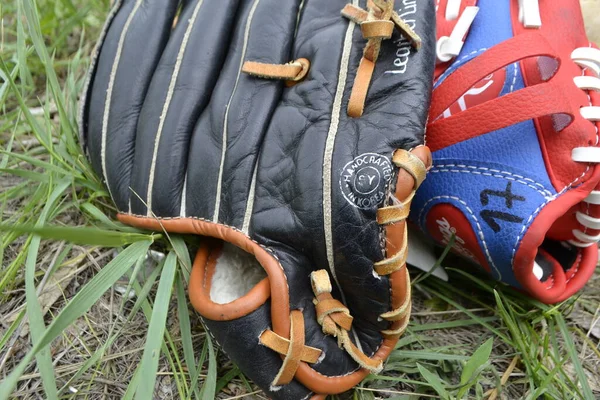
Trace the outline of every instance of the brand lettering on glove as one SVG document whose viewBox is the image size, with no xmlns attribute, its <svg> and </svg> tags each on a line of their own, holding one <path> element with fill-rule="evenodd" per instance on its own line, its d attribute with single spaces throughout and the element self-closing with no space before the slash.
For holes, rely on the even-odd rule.
<svg viewBox="0 0 600 400">
<path fill-rule="evenodd" d="M 389 159 L 378 154 L 372 153 L 366 153 L 359 156 L 344 166 L 340 178 L 340 188 L 345 199 L 352 205 L 361 209 L 371 209 L 377 207 L 384 199 L 387 187 L 392 175 L 392 165 Z"/>
<path fill-rule="evenodd" d="M 454 235 L 454 243 L 452 247 L 454 250 L 463 256 L 470 259 L 475 262 L 478 261 L 473 253 L 465 247 L 466 243 L 461 237 L 457 235 L 456 228 L 454 228 L 446 218 L 443 217 L 439 220 L 435 220 L 438 226 L 441 234 L 443 238 L 442 241 L 447 246 L 451 241 Z"/>
<path fill-rule="evenodd" d="M 404 74 L 407 69 L 410 55 L 412 51 L 413 47 L 410 41 L 402 35 L 401 37 L 394 41 L 395 45 L 397 46 L 396 57 L 393 62 L 395 69 L 388 70 L 386 73 L 397 74 Z M 416 0 L 402 0 L 402 7 L 399 8 L 397 12 L 404 22 L 409 25 L 411 29 L 415 30 L 417 20 L 409 18 L 417 13 L 417 4 Z"/>
<path fill-rule="evenodd" d="M 492 230 L 496 233 L 500 232 L 501 227 L 497 220 L 500 220 L 512 223 L 521 223 L 524 219 L 514 214 L 495 209 L 485 209 L 480 212 L 481 217 Z M 509 209 L 513 209 L 514 201 L 526 201 L 525 197 L 512 193 L 512 182 L 508 182 L 505 191 L 500 191 L 488 189 L 481 191 L 480 196 L 480 201 L 482 206 L 487 206 L 490 202 L 490 197 L 497 197 L 505 199 L 504 205 Z"/>
</svg>

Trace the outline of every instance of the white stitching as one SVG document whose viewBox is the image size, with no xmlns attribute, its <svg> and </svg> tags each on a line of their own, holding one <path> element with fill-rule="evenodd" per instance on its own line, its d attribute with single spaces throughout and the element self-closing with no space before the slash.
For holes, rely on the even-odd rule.
<svg viewBox="0 0 600 400">
<path fill-rule="evenodd" d="M 546 290 L 551 290 L 555 285 L 556 281 L 553 275 L 550 275 L 548 279 L 549 281 L 550 279 L 550 284 L 547 288 L 546 286 Z"/>
<path fill-rule="evenodd" d="M 512 63 L 513 71 L 514 71 L 513 78 L 513 79 L 509 90 L 511 94 L 514 90 L 514 86 L 515 87 L 518 74 L 518 63 L 514 63 L 513 65 Z"/>
<path fill-rule="evenodd" d="M 447 164 L 449 165 L 436 165 L 428 172 L 433 173 L 447 172 L 454 173 L 466 173 L 500 178 L 519 183 L 527 186 L 536 191 L 546 198 L 553 197 L 553 194 L 549 191 L 541 184 L 531 179 L 505 171 L 503 171 L 482 167 L 462 165 Z M 450 168 L 468 168 L 471 170 L 461 170 L 447 169 Z M 473 171 L 473 169 L 477 169 L 490 172 L 483 172 Z M 504 174 L 510 176 L 498 175 L 498 174 Z M 533 186 L 530 182 L 539 187 Z M 542 187 L 542 190 L 538 189 Z"/>
<path fill-rule="evenodd" d="M 332 161 L 335 141 L 339 128 L 342 103 L 349 66 L 350 55 L 353 45 L 353 36 L 355 25 L 354 21 L 350 21 L 346 30 L 341 58 L 339 64 L 339 72 L 337 84 L 331 116 L 330 124 L 328 129 L 323 159 L 323 172 L 322 176 L 323 188 L 323 202 L 322 206 L 323 216 L 323 225 L 328 268 L 339 291 L 343 304 L 347 304 L 344 292 L 338 280 L 335 268 L 333 246 L 332 219 L 331 215 L 332 207 Z M 358 0 L 353 0 L 352 4 L 358 7 Z M 360 350 L 360 343 L 357 344 Z"/>
<path fill-rule="evenodd" d="M 196 22 L 199 11 L 203 4 L 204 0 L 200 0 L 197 5 L 189 21 L 177 55 L 175 66 L 171 77 L 162 110 L 159 119 L 159 123 L 154 141 L 152 160 L 150 167 L 147 195 L 146 201 L 147 203 L 147 217 L 152 217 L 152 212 L 153 193 L 158 151 L 164 128 L 165 121 L 171 104 L 176 87 L 179 74 L 183 63 L 183 59 L 187 50 L 191 32 Z"/>
<path fill-rule="evenodd" d="M 581 250 L 578 254 L 577 260 L 575 266 L 571 268 L 575 270 L 569 270 L 569 273 L 572 275 L 566 280 L 566 284 L 568 284 L 576 275 L 579 270 L 581 263 L 582 257 Z"/>
<path fill-rule="evenodd" d="M 498 279 L 502 279 L 502 275 L 496 266 L 492 258 L 490 253 L 480 224 L 477 218 L 474 213 L 471 209 L 466 202 L 457 197 L 453 196 L 436 196 L 427 201 L 422 208 L 418 218 L 419 224 L 420 222 L 423 228 L 424 228 L 421 222 L 423 215 L 428 204 L 436 200 L 445 199 L 451 199 L 457 201 L 463 205 L 470 214 L 473 219 L 477 225 L 478 235 L 481 240 L 489 262 L 494 269 L 498 275 Z M 426 232 L 426 229 L 422 230 Z"/>
<path fill-rule="evenodd" d="M 139 9 L 142 3 L 142 0 L 138 0 L 136 3 L 134 8 L 129 15 L 122 30 L 117 47 L 117 52 L 111 68 L 104 106 L 102 123 L 101 150 L 101 161 L 102 171 L 107 188 L 111 197 L 113 197 L 108 178 L 106 162 L 106 152 L 108 132 L 108 127 L 110 112 L 110 108 L 112 101 L 112 97 L 114 90 L 114 85 L 121 58 L 126 37 L 129 31 L 129 28 Z"/>
<path fill-rule="evenodd" d="M 213 222 L 218 224 L 221 202 L 221 193 L 222 187 L 226 152 L 227 150 L 229 111 L 238 87 L 242 71 L 243 62 L 246 55 L 249 38 L 255 12 L 261 0 L 256 0 L 252 6 L 247 18 L 244 35 L 244 39 L 240 63 L 235 83 L 228 102 L 225 108 L 225 114 L 223 124 L 223 131 L 221 157 L 217 183 L 215 206 L 213 217 Z M 246 220 L 244 220 L 244 226 L 246 226 Z"/>
<path fill-rule="evenodd" d="M 522 225 L 522 229 L 517 237 L 515 244 L 513 247 L 511 258 L 511 266 L 514 266 L 514 260 L 519 242 L 524 235 L 525 230 L 528 228 L 528 224 L 534 219 L 541 210 L 543 208 L 557 197 L 554 197 L 549 199 L 544 203 L 537 208 L 529 217 L 527 221 Z"/>
</svg>

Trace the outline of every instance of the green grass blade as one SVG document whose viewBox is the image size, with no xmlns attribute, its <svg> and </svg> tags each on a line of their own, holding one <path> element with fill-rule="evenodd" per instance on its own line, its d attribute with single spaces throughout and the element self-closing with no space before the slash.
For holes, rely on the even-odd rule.
<svg viewBox="0 0 600 400">
<path fill-rule="evenodd" d="M 51 226 L 36 227 L 29 225 L 14 225 L 0 224 L 0 231 L 12 232 L 22 234 L 34 234 L 46 239 L 64 240 L 76 244 L 93 245 L 107 247 L 121 247 L 132 243 L 149 240 L 153 241 L 162 237 L 158 234 L 146 234 L 112 231 L 89 227 L 73 227 Z"/>
<path fill-rule="evenodd" d="M 136 369 L 135 373 L 130 382 L 124 395 L 122 400 L 131 400 L 133 399 L 140 382 L 140 377 L 141 363 Z"/>
<path fill-rule="evenodd" d="M 23 319 L 26 313 L 26 309 L 23 309 L 19 314 L 17 317 L 11 324 L 0 340 L 0 349 L 3 349 L 6 344 L 10 338 L 16 330 Z"/>
<path fill-rule="evenodd" d="M 40 339 L 19 363 L 16 367 L 0 385 L 0 400 L 7 400 L 19 379 L 35 355 L 44 347 L 57 337 L 72 323 L 81 316 L 140 258 L 145 256 L 151 243 L 147 241 L 132 244 L 109 263 L 93 278 L 83 287 L 58 315 L 46 330 Z"/>
<path fill-rule="evenodd" d="M 488 363 L 491 353 L 493 345 L 493 338 L 490 338 L 475 351 L 465 365 L 461 374 L 460 385 L 462 386 L 458 393 L 458 398 L 462 398 L 468 391 L 475 382 L 480 373 L 482 368 Z"/>
<path fill-rule="evenodd" d="M 177 296 L 178 316 L 180 327 L 181 338 L 185 361 L 188 368 L 188 373 L 191 378 L 197 375 L 197 370 L 195 362 L 195 355 L 192 340 L 192 334 L 189 316 L 188 303 L 185 292 L 183 278 L 181 273 L 178 273 L 176 284 Z M 199 397 L 199 391 L 195 390 L 196 397 Z"/>
<path fill-rule="evenodd" d="M 167 316 L 176 270 L 176 253 L 170 252 L 166 260 L 163 268 L 148 330 L 145 348 L 142 358 L 140 370 L 140 379 L 144 383 L 137 388 L 135 400 L 146 400 L 152 398 L 155 384 L 162 343 L 163 343 Z"/>
<path fill-rule="evenodd" d="M 208 333 L 205 338 L 206 342 L 208 345 L 208 370 L 206 378 L 204 384 L 202 388 L 202 400 L 214 400 L 216 392 L 217 376 L 216 364 L 217 364 L 214 347 L 211 338 Z"/>
<path fill-rule="evenodd" d="M 579 383 L 583 392 L 584 398 L 589 399 L 595 398 L 589 385 L 587 376 L 584 371 L 579 358 L 580 357 L 575 347 L 569 330 L 562 315 L 556 314 L 554 318 L 562 334 L 566 347 L 568 353 L 575 368 L 575 369 Z"/>
<path fill-rule="evenodd" d="M 37 296 L 35 284 L 35 268 L 40 245 L 40 238 L 36 236 L 32 240 L 28 252 L 25 269 L 25 284 L 27 316 L 29 320 L 32 343 L 35 348 L 41 342 L 42 334 L 46 328 L 43 319 L 43 312 Z M 48 345 L 40 346 L 40 350 L 36 355 L 37 364 L 47 398 L 51 400 L 58 398 L 57 390 L 50 351 Z"/>
<path fill-rule="evenodd" d="M 417 367 L 419 371 L 423 377 L 427 382 L 436 392 L 441 398 L 445 400 L 449 400 L 450 397 L 444 386 L 443 382 L 437 374 L 430 371 L 424 367 L 417 363 Z"/>
</svg>

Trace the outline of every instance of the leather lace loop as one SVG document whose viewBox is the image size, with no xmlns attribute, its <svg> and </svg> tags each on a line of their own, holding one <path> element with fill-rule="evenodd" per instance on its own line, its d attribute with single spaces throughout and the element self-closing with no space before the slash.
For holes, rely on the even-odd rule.
<svg viewBox="0 0 600 400">
<path fill-rule="evenodd" d="M 242 72 L 254 76 L 267 79 L 275 79 L 293 82 L 297 82 L 303 79 L 306 75 L 310 67 L 310 63 L 308 59 L 301 58 L 286 64 L 275 64 L 263 63 L 252 61 L 245 61 L 242 67 Z"/>
<path fill-rule="evenodd" d="M 363 114 L 366 97 L 374 69 L 380 51 L 382 40 L 391 39 L 394 26 L 398 28 L 417 50 L 421 47 L 421 39 L 399 16 L 394 10 L 394 0 L 369 0 L 367 5 L 368 11 L 349 4 L 347 4 L 341 12 L 343 16 L 360 25 L 363 37 L 368 40 L 356 75 L 348 106 L 348 115 L 352 117 L 359 117 Z"/>
<path fill-rule="evenodd" d="M 338 338 L 338 345 L 346 351 L 361 367 L 366 369 L 373 373 L 378 373 L 383 369 L 383 364 L 381 360 L 371 358 L 364 354 L 350 339 L 349 332 L 351 328 L 352 320 L 348 309 L 341 303 L 333 298 L 331 294 L 331 285 L 328 273 L 324 269 L 311 273 L 311 280 L 315 297 L 316 295 L 315 303 L 317 314 L 317 320 L 322 327 L 324 333 Z"/>
<path fill-rule="evenodd" d="M 306 362 L 313 363 L 317 362 L 322 352 L 320 349 L 315 348 L 305 345 L 305 337 L 304 318 L 301 311 L 295 310 L 290 313 L 290 336 L 289 340 L 278 335 L 271 330 L 267 330 L 262 333 L 260 337 L 260 343 L 280 354 L 285 356 L 282 366 L 272 383 L 273 386 L 278 386 L 290 383 L 294 377 L 301 362 Z"/>
</svg>

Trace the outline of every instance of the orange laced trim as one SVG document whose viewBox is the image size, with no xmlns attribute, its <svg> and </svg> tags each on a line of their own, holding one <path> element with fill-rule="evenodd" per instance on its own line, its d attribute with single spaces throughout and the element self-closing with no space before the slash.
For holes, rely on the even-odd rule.
<svg viewBox="0 0 600 400">
<path fill-rule="evenodd" d="M 403 321 L 397 329 L 381 331 L 384 336 L 398 336 L 402 335 L 408 326 L 411 308 L 411 290 L 410 277 L 406 268 L 407 250 L 407 238 L 408 234 L 407 229 L 406 220 L 409 214 L 411 202 L 415 195 L 416 191 L 425 179 L 427 168 L 422 160 L 408 151 L 399 149 L 394 154 L 392 160 L 396 166 L 408 172 L 414 178 L 414 184 L 413 189 L 404 201 L 401 202 L 396 199 L 397 203 L 390 206 L 380 208 L 377 212 L 377 222 L 381 225 L 404 224 L 404 228 L 403 241 L 399 251 L 395 254 L 374 264 L 375 272 L 380 275 L 389 275 L 397 271 L 402 270 L 405 284 L 405 298 L 402 304 L 396 309 L 380 315 L 381 318 L 390 321 Z"/>
<path fill-rule="evenodd" d="M 348 115 L 352 117 L 359 117 L 363 114 L 365 101 L 375 66 L 381 47 L 382 41 L 391 38 L 395 27 L 399 29 L 418 51 L 421 46 L 421 39 L 411 27 L 405 22 L 400 17 L 394 10 L 394 0 L 369 0 L 367 4 L 368 12 L 348 3 L 341 12 L 343 16 L 360 25 L 363 36 L 367 41 L 364 51 L 355 79 L 348 106 Z"/>
</svg>

